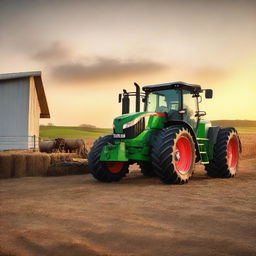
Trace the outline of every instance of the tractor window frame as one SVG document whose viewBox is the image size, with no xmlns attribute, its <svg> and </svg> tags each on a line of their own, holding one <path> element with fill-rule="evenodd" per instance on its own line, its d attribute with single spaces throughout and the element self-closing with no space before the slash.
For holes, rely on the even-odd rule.
<svg viewBox="0 0 256 256">
<path fill-rule="evenodd" d="M 165 88 L 167 89 L 156 90 L 148 92 L 148 90 L 145 94 L 144 110 L 146 112 L 148 112 L 147 107 L 148 109 L 148 104 L 149 94 L 156 92 L 166 91 L 170 90 L 169 88 Z M 182 89 L 180 88 L 176 88 L 178 89 L 171 89 L 173 90 L 179 91 L 179 101 L 178 112 L 181 108 L 182 110 L 182 101 L 183 103 L 182 94 Z M 182 120 L 182 114 L 180 114 L 180 120 Z"/>
<path fill-rule="evenodd" d="M 199 103 L 198 99 L 200 95 L 198 94 L 197 94 L 190 92 L 191 98 L 196 98 L 195 105 L 195 114 L 198 113 L 199 109 Z M 189 92 L 188 90 L 184 89 L 182 89 L 181 96 L 181 103 L 182 109 L 185 109 L 184 104 L 184 91 Z M 192 126 L 193 130 L 197 131 L 198 127 L 199 127 L 200 117 L 199 117 L 195 115 L 196 122 L 196 126 L 194 129 Z M 189 123 L 185 121 L 185 114 L 181 114 L 182 118 L 181 120 L 187 123 Z"/>
</svg>

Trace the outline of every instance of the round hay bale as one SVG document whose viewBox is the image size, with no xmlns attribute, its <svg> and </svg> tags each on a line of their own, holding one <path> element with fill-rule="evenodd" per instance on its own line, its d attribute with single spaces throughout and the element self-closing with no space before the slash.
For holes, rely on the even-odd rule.
<svg viewBox="0 0 256 256">
<path fill-rule="evenodd" d="M 4 154 L 0 154 L 0 178 L 11 178 L 13 175 L 13 160 L 12 155 L 7 153 L 2 153 Z"/>
<path fill-rule="evenodd" d="M 26 155 L 26 159 L 27 175 L 30 176 L 34 176 L 35 170 L 34 172 L 35 166 L 35 157 L 34 159 L 33 154 L 28 154 Z"/>
<path fill-rule="evenodd" d="M 40 167 L 37 170 L 37 175 L 40 176 L 45 176 L 47 175 L 47 171 L 50 165 L 51 160 L 50 156 L 49 156 L 46 154 L 42 154 L 40 157 L 38 154 L 37 161 L 36 160 L 37 164 Z"/>
<path fill-rule="evenodd" d="M 47 173 L 48 168 L 50 165 L 51 159 L 49 155 L 44 153 L 32 153 L 34 154 L 29 154 L 26 156 L 27 164 L 28 175 L 31 176 L 45 176 Z"/>
<path fill-rule="evenodd" d="M 23 177 L 28 175 L 27 172 L 27 167 L 26 154 L 14 154 L 13 157 L 13 165 L 14 171 L 13 169 L 14 174 L 14 177 Z"/>
</svg>

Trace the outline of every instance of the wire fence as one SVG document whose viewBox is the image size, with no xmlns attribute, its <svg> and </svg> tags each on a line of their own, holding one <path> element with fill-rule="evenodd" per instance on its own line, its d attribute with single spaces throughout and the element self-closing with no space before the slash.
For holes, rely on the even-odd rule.
<svg viewBox="0 0 256 256">
<path fill-rule="evenodd" d="M 39 148 L 40 137 L 35 135 L 31 136 L 0 136 L 0 150 L 4 150 L 27 149 L 38 150 Z"/>
</svg>

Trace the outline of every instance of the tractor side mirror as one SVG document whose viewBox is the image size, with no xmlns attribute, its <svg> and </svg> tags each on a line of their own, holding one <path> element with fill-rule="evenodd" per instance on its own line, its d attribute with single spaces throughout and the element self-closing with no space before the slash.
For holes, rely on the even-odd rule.
<svg viewBox="0 0 256 256">
<path fill-rule="evenodd" d="M 199 117 L 200 119 L 201 116 L 205 116 L 206 114 L 206 112 L 204 111 L 197 111 L 195 115 L 195 117 Z"/>
<path fill-rule="evenodd" d="M 120 93 L 118 97 L 118 102 L 121 103 L 122 99 L 122 94 Z"/>
<path fill-rule="evenodd" d="M 213 97 L 213 90 L 211 89 L 206 89 L 205 92 L 205 98 L 209 99 Z"/>
</svg>

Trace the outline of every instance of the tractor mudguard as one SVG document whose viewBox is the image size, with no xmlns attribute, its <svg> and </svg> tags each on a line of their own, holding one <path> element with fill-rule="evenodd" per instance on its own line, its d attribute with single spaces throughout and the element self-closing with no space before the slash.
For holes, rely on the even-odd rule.
<svg viewBox="0 0 256 256">
<path fill-rule="evenodd" d="M 209 139 L 210 144 L 214 145 L 216 143 L 218 134 L 221 128 L 220 126 L 212 126 L 211 128 L 210 126 L 207 134 L 207 138 Z"/>
<path fill-rule="evenodd" d="M 119 162 L 127 161 L 129 160 L 126 155 L 126 146 L 124 142 L 121 142 L 117 144 L 112 145 L 114 144 L 109 143 L 105 146 L 103 148 L 100 157 L 100 161 L 121 161 Z"/>
</svg>

